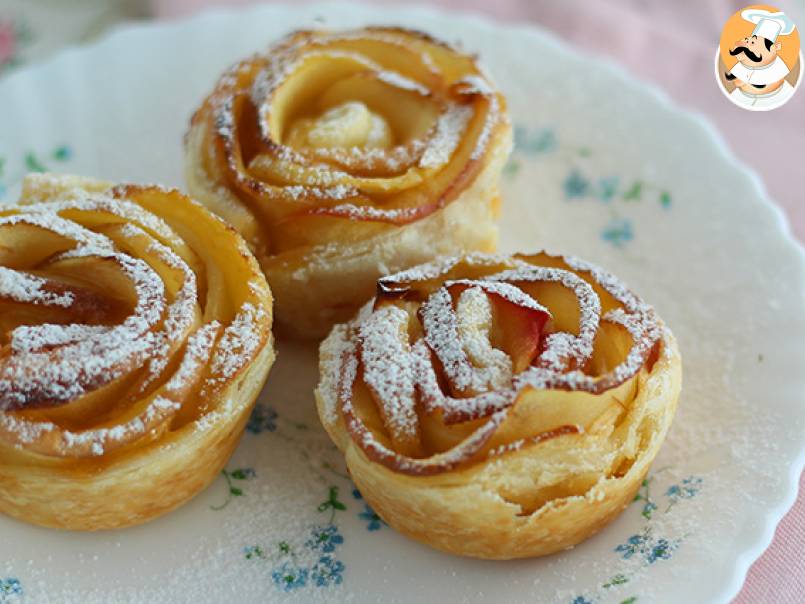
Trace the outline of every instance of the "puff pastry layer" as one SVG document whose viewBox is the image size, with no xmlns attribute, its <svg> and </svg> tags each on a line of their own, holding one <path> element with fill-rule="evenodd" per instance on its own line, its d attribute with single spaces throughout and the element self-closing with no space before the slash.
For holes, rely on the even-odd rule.
<svg viewBox="0 0 805 604">
<path fill-rule="evenodd" d="M 681 381 L 681 363 L 675 340 L 652 309 L 608 272 L 575 258 L 542 254 L 505 257 L 478 254 L 440 260 L 378 280 L 376 296 L 352 321 L 336 326 L 320 347 L 320 382 L 316 395 L 321 422 L 344 455 L 352 478 L 372 507 L 392 526 L 411 537 L 448 552 L 483 558 L 514 558 L 544 555 L 575 545 L 605 525 L 631 501 L 665 437 L 675 412 Z"/>
<path fill-rule="evenodd" d="M 0 511 L 22 520 L 50 527 L 87 530 L 116 528 L 141 523 L 178 507 L 215 479 L 237 443 L 255 399 L 273 362 L 271 293 L 257 263 L 239 235 L 202 206 L 175 191 L 131 185 L 115 185 L 71 176 L 37 175 L 26 178 L 19 204 L 0 208 Z"/>
<path fill-rule="evenodd" d="M 195 114 L 186 138 L 186 177 L 190 193 L 237 228 L 258 256 L 276 298 L 276 319 L 289 333 L 306 337 L 324 337 L 334 322 L 347 320 L 372 295 L 375 280 L 382 275 L 432 259 L 435 255 L 494 249 L 497 237 L 498 179 L 512 142 L 504 99 L 478 67 L 473 58 L 422 33 L 395 28 L 368 28 L 344 32 L 302 31 L 291 34 L 264 53 L 243 60 L 227 71 Z"/>
</svg>

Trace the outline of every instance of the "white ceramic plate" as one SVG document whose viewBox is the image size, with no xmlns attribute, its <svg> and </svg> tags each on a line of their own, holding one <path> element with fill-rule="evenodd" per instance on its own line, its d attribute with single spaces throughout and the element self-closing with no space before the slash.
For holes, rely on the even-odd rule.
<svg viewBox="0 0 805 604">
<path fill-rule="evenodd" d="M 384 22 L 415 26 L 477 51 L 508 96 L 517 132 L 517 149 L 506 171 L 502 242 L 505 251 L 543 247 L 576 254 L 611 268 L 658 308 L 678 336 L 685 361 L 684 390 L 676 423 L 639 499 L 609 527 L 576 549 L 545 559 L 502 563 L 465 560 L 438 553 L 392 532 L 355 495 L 338 456 L 317 423 L 311 393 L 316 380 L 315 349 L 281 342 L 279 357 L 241 446 L 217 483 L 179 511 L 141 528 L 102 534 L 73 534 L 37 529 L 0 517 L 0 602 L 109 602 L 420 601 L 605 603 L 640 602 L 725 602 L 738 591 L 748 566 L 769 543 L 775 525 L 793 501 L 804 460 L 805 263 L 778 210 L 768 203 L 757 178 L 736 161 L 705 122 L 675 109 L 666 99 L 609 65 L 571 51 L 547 35 L 525 27 L 503 27 L 475 18 L 426 10 L 329 4 L 302 9 L 263 7 L 237 12 L 211 12 L 187 21 L 123 28 L 94 46 L 68 50 L 47 63 L 14 74 L 0 83 L 0 151 L 6 200 L 16 197 L 16 184 L 26 170 L 46 168 L 107 178 L 182 186 L 181 138 L 191 112 L 226 66 L 294 28 L 324 24 L 335 27 Z"/>
</svg>

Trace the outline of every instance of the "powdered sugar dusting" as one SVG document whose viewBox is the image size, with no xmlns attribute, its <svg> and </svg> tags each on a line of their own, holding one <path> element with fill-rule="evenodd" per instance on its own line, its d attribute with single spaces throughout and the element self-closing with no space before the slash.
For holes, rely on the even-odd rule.
<svg viewBox="0 0 805 604">
<path fill-rule="evenodd" d="M 488 108 L 489 118 L 485 121 L 481 132 L 471 155 L 471 159 L 478 159 L 482 157 L 489 146 L 495 124 L 502 119 L 506 119 L 502 115 L 500 101 L 486 78 L 479 75 L 471 75 L 462 79 L 459 84 L 462 90 L 465 94 L 471 94 L 480 95 L 488 99 L 489 106 Z"/>
<path fill-rule="evenodd" d="M 406 34 L 363 29 L 336 33 L 316 31 L 296 32 L 282 39 L 265 53 L 252 56 L 226 70 L 198 116 L 207 116 L 206 131 L 223 143 L 223 155 L 218 157 L 219 144 L 207 143 L 201 149 L 218 168 L 209 175 L 214 184 L 266 200 L 306 201 L 315 207 L 307 213 L 331 217 L 405 224 L 439 210 L 438 204 L 426 203 L 417 208 L 406 207 L 404 194 L 398 201 L 378 185 L 385 179 L 399 179 L 390 183 L 389 192 L 403 193 L 421 184 L 419 170 L 436 171 L 448 165 L 468 135 L 468 123 L 480 112 L 481 127 L 472 129 L 474 140 L 468 141 L 472 160 L 479 160 L 490 146 L 492 134 L 506 120 L 499 96 L 474 62 L 459 69 L 464 77 L 451 73 L 431 58 L 427 48 L 432 42 L 443 51 L 447 46 L 431 40 L 422 47 L 405 43 Z M 406 102 L 420 102 L 429 121 L 409 132 L 396 126 L 389 139 L 377 129 L 380 124 L 393 124 L 394 103 L 374 106 L 359 84 L 354 84 L 354 98 L 348 96 L 316 108 L 316 115 L 301 115 L 276 108 L 288 105 L 277 100 L 302 79 L 315 77 L 319 66 L 329 63 L 345 78 L 379 82 L 407 98 Z M 371 105 L 376 136 L 368 135 L 362 144 L 331 144 L 356 121 L 353 113 L 329 114 L 353 102 Z M 384 61 L 382 53 L 364 52 L 361 45 L 348 42 L 372 40 L 388 47 L 388 53 L 416 53 L 417 67 L 408 69 L 392 61 Z M 259 132 L 260 142 L 245 167 L 239 131 Z M 314 145 L 308 134 L 311 124 L 324 129 Z M 327 80 L 327 88 L 318 92 L 323 97 L 340 82 Z M 228 173 L 239 186 L 234 188 L 220 178 Z M 307 96 L 298 103 L 307 103 L 313 92 L 304 86 Z M 250 111 L 240 111 L 243 102 L 252 105 Z M 328 201 L 349 201 L 333 207 Z M 242 119 L 256 122 L 241 125 Z"/>
<path fill-rule="evenodd" d="M 222 384 L 253 359 L 261 343 L 266 340 L 269 318 L 259 301 L 268 290 L 252 279 L 249 284 L 252 300 L 244 302 L 231 322 L 222 323 L 212 314 L 208 322 L 199 324 L 204 313 L 198 296 L 197 276 L 177 250 L 185 254 L 188 244 L 162 219 L 126 197 L 126 186 L 99 193 L 81 190 L 79 179 L 61 179 L 72 187 L 59 195 L 59 178 L 45 175 L 27 184 L 30 198 L 37 200 L 36 183 L 49 191 L 39 202 L 12 208 L 0 221 L 3 228 L 33 228 L 62 247 L 38 263 L 32 259 L 34 273 L 0 266 L 0 297 L 35 306 L 55 306 L 75 321 L 19 325 L 9 332 L 8 354 L 0 359 L 0 440 L 22 449 L 50 456 L 79 458 L 100 456 L 145 436 L 162 432 L 192 393 L 200 391 L 209 364 L 210 382 Z M 98 425 L 76 430 L 66 429 L 57 421 L 28 420 L 14 413 L 21 409 L 68 405 L 105 386 L 114 384 L 125 385 L 107 410 L 98 410 Z M 95 313 L 95 308 L 117 308 L 130 303 L 134 305 L 114 324 L 83 323 L 85 312 Z M 60 275 L 80 274 L 86 266 L 87 288 L 47 277 L 48 270 Z M 110 289 L 92 281 L 92 272 L 100 268 L 99 276 L 117 274 Z M 109 413 L 119 406 L 119 417 L 113 418 Z M 97 224 L 104 230 L 115 224 L 114 230 L 93 231 Z M 115 315 L 103 315 L 100 319 L 110 322 Z"/>
<path fill-rule="evenodd" d="M 493 363 L 491 367 L 475 367 L 469 359 L 459 332 L 459 322 L 453 309 L 450 294 L 446 288 L 441 288 L 428 298 L 421 308 L 421 318 L 426 341 L 441 362 L 442 368 L 455 393 L 469 391 L 476 393 L 489 389 L 492 383 L 497 382 L 500 377 L 500 366 Z M 468 304 L 466 297 L 462 308 L 465 312 L 463 323 L 464 331 L 470 331 L 469 325 L 483 321 L 483 317 L 465 315 L 478 310 L 479 305 Z M 478 349 L 482 346 L 476 342 L 474 347 Z M 491 310 L 489 320 L 491 323 Z"/>
<path fill-rule="evenodd" d="M 158 322 L 165 308 L 163 283 L 155 272 L 143 261 L 103 249 L 85 246 L 65 252 L 62 258 L 100 258 L 114 262 L 131 281 L 136 293 L 138 302 L 132 313 L 122 324 L 107 331 L 90 335 L 87 339 L 65 345 L 48 352 L 29 352 L 31 345 L 19 344 L 16 354 L 0 364 L 0 410 L 23 406 L 32 401 L 50 401 L 64 403 L 80 396 L 89 390 L 110 382 L 139 366 L 152 350 L 154 336 L 149 330 Z M 68 341 L 74 333 L 55 335 L 57 339 Z M 63 326 L 52 325 L 45 327 L 49 331 L 61 331 Z M 12 340 L 21 341 L 21 334 L 12 332 Z"/>
<path fill-rule="evenodd" d="M 465 285 L 471 288 L 496 295 L 518 306 L 545 313 L 550 314 L 548 309 L 518 288 L 502 281 L 457 279 L 445 281 L 445 287 L 449 288 L 454 285 Z"/>
<path fill-rule="evenodd" d="M 359 328 L 361 359 L 365 368 L 364 379 L 366 383 L 377 397 L 387 429 L 397 438 L 406 438 L 416 434 L 418 422 L 415 408 L 414 387 L 414 376 L 407 339 L 409 317 L 405 310 L 392 306 L 385 306 L 373 313 Z"/>
<path fill-rule="evenodd" d="M 337 337 L 324 342 L 321 353 L 329 358 L 319 390 L 327 405 L 328 421 L 333 421 L 339 404 L 353 438 L 372 458 L 400 472 L 428 474 L 446 470 L 477 454 L 502 422 L 524 388 L 580 390 L 596 395 L 627 381 L 643 368 L 649 353 L 663 334 L 652 310 L 611 275 L 573 259 L 560 258 L 565 268 L 539 265 L 539 256 L 506 258 L 477 254 L 462 258 L 443 259 L 381 279 L 379 300 L 364 309 L 351 325 L 340 326 Z M 494 295 L 521 309 L 550 316 L 548 309 L 533 298 L 527 285 L 540 282 L 557 284 L 575 295 L 579 324 L 576 332 L 554 331 L 537 335 L 541 341 L 521 344 L 535 350 L 532 363 L 515 374 L 510 356 L 491 344 L 496 318 L 489 298 Z M 399 445 L 393 431 L 404 425 L 407 435 L 415 435 L 417 405 L 426 414 L 441 413 L 441 419 L 447 426 L 484 418 L 485 422 L 463 441 L 446 452 L 435 451 L 423 459 L 403 453 L 412 447 Z M 584 370 L 593 353 L 601 321 L 620 324 L 631 334 L 633 345 L 624 360 L 603 375 L 588 375 Z M 373 391 L 395 445 L 391 450 L 380 442 L 352 409 L 352 382 L 361 378 Z M 552 437 L 583 433 L 583 426 L 567 426 L 498 446 L 486 454 L 493 458 Z M 409 325 L 409 312 L 396 304 L 409 299 L 424 299 L 417 311 L 423 337 L 409 346 L 409 334 L 400 328 Z M 601 302 L 591 283 L 607 290 L 621 305 L 601 317 Z M 353 331 L 372 346 L 357 356 L 350 348 Z M 463 267 L 472 268 L 474 279 L 462 278 Z M 495 312 L 511 312 L 506 305 Z M 337 381 L 338 392 L 331 391 Z"/>
<path fill-rule="evenodd" d="M 216 321 L 202 327 L 189 337 L 180 363 L 176 371 L 151 399 L 145 410 L 129 420 L 112 427 L 101 427 L 78 432 L 65 430 L 61 431 L 60 454 L 65 455 L 80 456 L 102 456 L 107 452 L 134 441 L 168 421 L 180 410 L 187 391 L 195 385 L 201 376 L 201 371 L 208 363 L 220 325 Z"/>
<path fill-rule="evenodd" d="M 63 237 L 80 245 L 90 245 L 101 248 L 111 249 L 111 243 L 107 238 L 92 231 L 74 222 L 65 219 L 60 216 L 47 204 L 25 206 L 25 214 L 14 214 L 0 217 L 0 226 L 26 225 L 36 227 Z"/>
<path fill-rule="evenodd" d="M 378 79 L 390 85 L 401 89 L 415 92 L 423 96 L 429 96 L 431 93 L 426 87 L 413 80 L 402 75 L 394 71 L 386 70 L 378 70 L 375 75 Z"/>
<path fill-rule="evenodd" d="M 490 340 L 490 332 L 493 326 L 492 305 L 482 289 L 478 287 L 470 287 L 460 294 L 456 311 L 458 336 L 463 345 L 467 357 L 474 366 L 487 374 L 482 377 L 486 383 L 485 388 L 498 390 L 505 387 L 511 381 L 512 373 L 512 363 L 510 357 L 503 351 L 493 347 Z"/>
<path fill-rule="evenodd" d="M 0 266 L 0 298 L 5 298 L 19 302 L 27 302 L 38 305 L 68 307 L 76 300 L 70 291 L 57 292 L 48 289 L 49 283 L 46 279 Z"/>
<path fill-rule="evenodd" d="M 338 411 L 337 402 L 338 384 L 344 359 L 355 359 L 355 341 L 349 337 L 349 330 L 346 325 L 340 324 L 335 326 L 331 332 L 322 343 L 321 348 L 320 362 L 322 382 L 319 386 L 318 391 L 323 401 L 323 420 L 328 424 L 332 425 L 338 422 Z"/>
<path fill-rule="evenodd" d="M 466 129 L 467 124 L 474 113 L 469 106 L 452 105 L 441 115 L 436 125 L 433 137 L 429 140 L 426 148 L 419 162 L 419 166 L 423 168 L 438 168 L 447 163 L 450 159 Z"/>
<path fill-rule="evenodd" d="M 166 395 L 179 397 L 181 392 L 191 385 L 198 376 L 200 369 L 208 363 L 218 334 L 222 325 L 217 321 L 212 321 L 199 329 L 188 338 L 182 362 L 177 370 L 165 384 L 164 388 Z"/>
<path fill-rule="evenodd" d="M 211 384 L 222 383 L 228 380 L 251 360 L 258 348 L 264 340 L 264 331 L 261 327 L 266 317 L 264 309 L 247 302 L 241 308 L 229 326 L 226 327 L 214 353 L 211 364 L 212 376 L 210 380 Z"/>
<path fill-rule="evenodd" d="M 69 324 L 65 325 L 41 324 L 42 325 L 29 326 L 25 325 L 17 327 L 11 334 L 11 349 L 17 353 L 30 352 L 77 342 L 92 337 L 107 333 L 112 327 L 101 325 Z"/>
<path fill-rule="evenodd" d="M 419 208 L 402 208 L 398 209 L 390 208 L 380 208 L 368 206 L 360 206 L 353 204 L 339 204 L 328 208 L 324 209 L 319 213 L 335 216 L 341 216 L 346 217 L 352 220 L 360 220 L 371 219 L 381 221 L 388 221 L 392 222 L 402 220 L 410 220 L 422 213 Z"/>
<path fill-rule="evenodd" d="M 143 413 L 121 424 L 111 427 L 98 428 L 81 432 L 62 431 L 61 435 L 60 452 L 64 455 L 80 457 L 90 456 L 99 457 L 123 444 L 128 444 L 146 435 L 150 430 L 154 430 L 157 424 L 165 421 L 176 413 L 181 407 L 181 403 L 156 395 Z"/>
<path fill-rule="evenodd" d="M 168 247 L 154 241 L 149 247 L 149 251 L 157 255 L 161 261 L 182 274 L 182 284 L 173 301 L 169 306 L 161 329 L 155 334 L 154 354 L 150 357 L 148 370 L 149 378 L 144 381 L 141 390 L 145 391 L 153 381 L 159 377 L 167 366 L 172 351 L 177 344 L 183 341 L 195 318 L 198 301 L 197 283 L 196 276 L 187 264 Z M 136 226 L 131 229 L 130 236 L 137 236 L 139 230 Z"/>
<path fill-rule="evenodd" d="M 457 256 L 447 256 L 438 258 L 430 262 L 406 269 L 392 275 L 381 277 L 378 282 L 383 288 L 391 290 L 405 287 L 407 283 L 418 281 L 432 280 L 438 277 L 448 275 L 452 269 L 461 263 L 471 266 L 492 266 L 501 265 L 507 267 L 517 266 L 517 261 L 503 255 L 474 252 L 461 257 Z"/>
</svg>

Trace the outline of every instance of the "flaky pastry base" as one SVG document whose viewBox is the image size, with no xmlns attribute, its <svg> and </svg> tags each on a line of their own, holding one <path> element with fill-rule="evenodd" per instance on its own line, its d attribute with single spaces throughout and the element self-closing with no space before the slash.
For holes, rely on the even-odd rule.
<svg viewBox="0 0 805 604">
<path fill-rule="evenodd" d="M 601 529 L 631 503 L 665 438 L 675 414 L 682 379 L 681 360 L 675 338 L 666 329 L 657 360 L 649 373 L 638 375 L 637 394 L 629 411 L 620 423 L 628 425 L 627 437 L 618 450 L 632 450 L 630 466 L 610 475 L 605 459 L 613 453 L 609 437 L 603 434 L 594 449 L 582 450 L 573 447 L 573 436 L 554 439 L 505 454 L 497 459 L 431 476 L 413 476 L 399 473 L 369 459 L 350 437 L 341 418 L 335 423 L 326 422 L 322 392 L 316 391 L 317 405 L 326 430 L 344 455 L 352 479 L 369 504 L 387 523 L 407 536 L 445 552 L 482 559 L 510 559 L 543 556 L 573 547 Z M 583 493 L 566 495 L 560 492 L 532 511 L 506 499 L 507 485 L 530 483 L 535 491 L 566 483 L 575 476 L 588 481 L 591 476 L 598 479 Z M 325 339 L 319 352 L 322 371 L 332 360 L 334 350 Z"/>
<path fill-rule="evenodd" d="M 0 511 L 23 521 L 47 527 L 72 530 L 91 531 L 121 528 L 145 523 L 178 508 L 207 487 L 216 479 L 231 456 L 240 439 L 256 398 L 275 357 L 273 346 L 266 346 L 250 367 L 222 393 L 220 406 L 201 430 L 193 422 L 156 445 L 104 461 L 101 465 L 80 470 L 63 470 L 58 463 L 50 463 L 37 456 L 23 455 L 5 448 L 0 449 Z"/>
<path fill-rule="evenodd" d="M 173 430 L 161 430 L 124 447 L 95 456 L 82 458 L 49 456 L 0 442 L 0 512 L 26 522 L 52 528 L 88 531 L 122 528 L 143 523 L 167 513 L 185 503 L 215 480 L 238 444 L 251 411 L 275 358 L 271 325 L 271 295 L 263 280 L 262 287 L 251 289 L 268 318 L 255 335 L 261 342 L 245 365 L 221 388 L 199 396 L 207 412 Z M 57 201 L 85 194 L 101 194 L 110 190 L 110 183 L 74 176 L 38 175 L 24 182 L 21 204 Z M 226 245 L 224 258 L 237 256 L 242 265 L 238 268 L 246 279 L 263 279 L 260 269 L 244 243 L 234 230 L 193 202 L 186 200 L 195 217 L 195 227 L 204 230 L 206 225 L 215 250 Z M 170 190 L 164 195 L 179 195 Z M 165 198 L 170 204 L 177 200 Z"/>
</svg>

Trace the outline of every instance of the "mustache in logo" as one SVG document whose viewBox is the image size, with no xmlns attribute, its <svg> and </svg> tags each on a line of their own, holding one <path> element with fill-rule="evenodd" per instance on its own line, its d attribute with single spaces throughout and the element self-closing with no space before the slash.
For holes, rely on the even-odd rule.
<svg viewBox="0 0 805 604">
<path fill-rule="evenodd" d="M 763 59 L 760 55 L 756 54 L 746 47 L 744 46 L 739 46 L 734 49 L 729 51 L 730 56 L 735 56 L 743 52 L 751 61 L 755 62 L 759 62 Z"/>
</svg>

